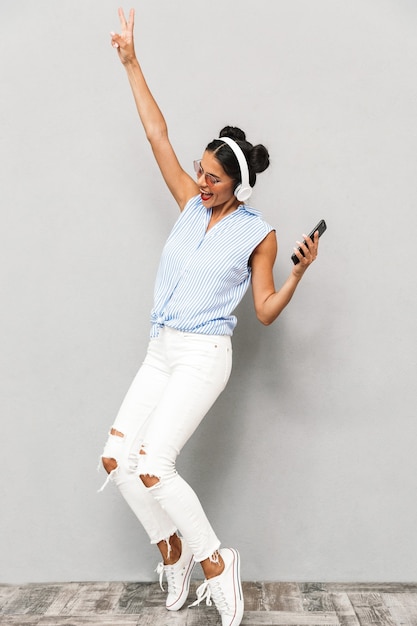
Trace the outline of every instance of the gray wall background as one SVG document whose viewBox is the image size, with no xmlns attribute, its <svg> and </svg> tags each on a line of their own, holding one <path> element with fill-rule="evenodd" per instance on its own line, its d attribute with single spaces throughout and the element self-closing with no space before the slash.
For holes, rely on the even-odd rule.
<svg viewBox="0 0 417 626">
<path fill-rule="evenodd" d="M 268 144 L 273 166 L 259 178 L 253 202 L 277 228 L 280 250 L 276 271 L 277 286 L 288 276 L 293 242 L 323 216 L 328 223 L 317 263 L 310 269 L 290 305 L 275 324 L 265 329 L 256 321 L 249 293 L 238 310 L 239 324 L 234 339 L 235 367 L 228 387 L 180 457 L 179 469 L 196 489 L 221 539 L 241 550 L 245 580 L 402 581 L 417 580 L 416 330 L 417 308 L 415 272 L 416 200 L 417 4 L 410 0 L 212 0 L 204 5 L 187 0 L 143 0 L 137 4 L 136 48 L 152 89 L 165 114 L 179 158 L 192 173 L 192 162 L 225 123 L 241 125 L 251 141 Z M 125 74 L 109 41 L 109 30 L 118 30 L 117 2 L 110 0 L 25 0 L 0 4 L 0 103 L 1 275 L 2 279 L 0 565 L 0 582 L 92 580 L 153 580 L 157 555 L 114 487 L 97 494 L 105 475 L 95 469 L 110 425 L 146 349 L 153 283 L 161 247 L 178 213 L 161 179 L 138 121 Z"/>
</svg>

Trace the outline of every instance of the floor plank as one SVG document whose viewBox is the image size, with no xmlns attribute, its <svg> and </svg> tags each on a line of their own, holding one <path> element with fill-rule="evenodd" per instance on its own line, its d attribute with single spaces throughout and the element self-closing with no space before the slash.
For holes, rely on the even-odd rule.
<svg viewBox="0 0 417 626">
<path fill-rule="evenodd" d="M 382 593 L 382 598 L 385 604 L 388 608 L 396 624 L 400 624 L 402 626 L 417 626 L 417 594 L 414 594 L 407 592 L 401 594 L 397 593 L 388 594 L 386 593 Z"/>
<path fill-rule="evenodd" d="M 0 618 L 0 622 L 1 626 L 36 626 L 41 618 L 38 614 L 35 618 L 33 615 L 9 615 L 5 616 L 3 614 Z"/>
<path fill-rule="evenodd" d="M 158 598 L 159 604 L 163 604 L 165 600 L 165 593 L 163 596 L 158 584 L 158 587 L 151 583 L 139 584 L 141 583 L 125 583 L 118 601 L 118 612 L 126 614 L 138 614 L 142 608 L 147 604 L 149 597 L 152 597 L 152 591 Z"/>
<path fill-rule="evenodd" d="M 77 615 L 94 614 L 113 613 L 118 606 L 118 601 L 124 587 L 122 583 L 98 583 L 80 584 L 77 586 L 63 587 L 45 612 L 45 616 L 52 615 Z"/>
<path fill-rule="evenodd" d="M 2 612 L 2 608 L 5 609 L 14 599 L 20 592 L 18 586 L 6 585 L 0 585 L 0 615 Z"/>
<path fill-rule="evenodd" d="M 394 621 L 388 608 L 385 604 L 380 594 L 375 592 L 367 593 L 349 593 L 349 598 L 352 604 L 361 626 L 374 626 L 376 623 L 379 626 L 397 626 Z"/>
<path fill-rule="evenodd" d="M 18 587 L 18 593 L 14 594 L 8 603 L 0 612 L 7 615 L 18 614 L 43 615 L 55 598 L 60 586 L 54 585 L 31 584 Z"/>
<path fill-rule="evenodd" d="M 347 593 L 338 591 L 339 592 L 332 592 L 331 595 L 332 603 L 337 614 L 339 620 L 340 626 L 360 626 L 358 619 L 352 604 Z"/>
<path fill-rule="evenodd" d="M 277 611 L 254 611 L 250 612 L 245 612 L 241 625 L 244 626 L 279 625 L 282 626 L 338 626 L 339 622 L 336 613 L 319 613 L 297 612 Z"/>
<path fill-rule="evenodd" d="M 334 606 L 331 598 L 331 594 L 327 590 L 326 586 L 320 583 L 304 583 L 301 587 L 301 591 L 304 610 L 311 612 L 329 612 L 334 611 Z"/>
<path fill-rule="evenodd" d="M 264 592 L 263 603 L 263 609 L 267 611 L 299 612 L 303 611 L 303 605 L 302 594 L 301 596 L 299 585 L 292 583 L 280 583 L 266 582 L 261 584 Z"/>
<path fill-rule="evenodd" d="M 394 583 L 390 582 L 374 583 L 356 583 L 353 582 L 349 583 L 326 583 L 319 585 L 329 592 L 335 591 L 365 593 L 369 593 L 373 592 L 378 593 L 417 593 L 417 583 L 412 582 L 404 583 Z"/>
</svg>

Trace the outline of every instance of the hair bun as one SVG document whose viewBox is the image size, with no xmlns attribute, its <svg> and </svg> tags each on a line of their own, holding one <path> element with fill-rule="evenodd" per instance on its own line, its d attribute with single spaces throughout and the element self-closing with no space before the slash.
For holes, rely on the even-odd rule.
<svg viewBox="0 0 417 626">
<path fill-rule="evenodd" d="M 268 151 L 264 145 L 260 144 L 253 146 L 249 155 L 249 163 L 250 165 L 256 173 L 260 173 L 266 170 L 270 163 L 269 155 Z"/>
<path fill-rule="evenodd" d="M 236 141 L 244 141 L 246 140 L 246 136 L 244 132 L 244 131 L 239 128 L 230 126 L 225 126 L 220 132 L 219 137 L 228 137 Z"/>
</svg>

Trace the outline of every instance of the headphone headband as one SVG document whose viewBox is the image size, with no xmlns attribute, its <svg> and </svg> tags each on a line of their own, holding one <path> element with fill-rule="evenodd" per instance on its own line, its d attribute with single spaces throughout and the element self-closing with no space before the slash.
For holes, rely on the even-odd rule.
<svg viewBox="0 0 417 626">
<path fill-rule="evenodd" d="M 239 201 L 244 201 L 248 200 L 252 192 L 252 189 L 249 182 L 249 171 L 247 162 L 244 154 L 237 142 L 229 137 L 221 137 L 220 140 L 227 144 L 233 151 L 238 161 L 241 174 L 241 183 L 235 188 L 234 194 Z"/>
</svg>

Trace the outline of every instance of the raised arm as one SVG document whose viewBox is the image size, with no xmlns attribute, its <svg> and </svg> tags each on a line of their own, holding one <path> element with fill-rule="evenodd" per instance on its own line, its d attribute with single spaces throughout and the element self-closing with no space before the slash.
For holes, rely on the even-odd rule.
<svg viewBox="0 0 417 626">
<path fill-rule="evenodd" d="M 167 126 L 163 115 L 148 86 L 136 56 L 134 44 L 134 9 L 130 10 L 128 22 L 126 19 L 123 10 L 118 9 L 122 34 L 111 33 L 112 46 L 116 48 L 120 59 L 126 70 L 137 108 L 147 138 L 150 143 L 156 160 L 165 181 L 181 210 L 183 209 L 188 200 L 199 192 L 198 184 L 183 170 L 169 140 Z"/>
<path fill-rule="evenodd" d="M 281 288 L 276 292 L 273 277 L 273 268 L 277 253 L 277 242 L 275 232 L 271 231 L 267 236 L 256 248 L 251 257 L 252 277 L 252 290 L 256 314 L 258 318 L 263 324 L 268 325 L 272 323 L 289 303 L 305 271 L 317 256 L 318 248 L 318 233 L 314 233 L 314 241 L 305 236 L 308 246 L 303 243 L 297 242 L 304 252 L 304 256 L 296 249 L 294 249 L 300 261 L 292 270 L 289 276 Z"/>
</svg>

